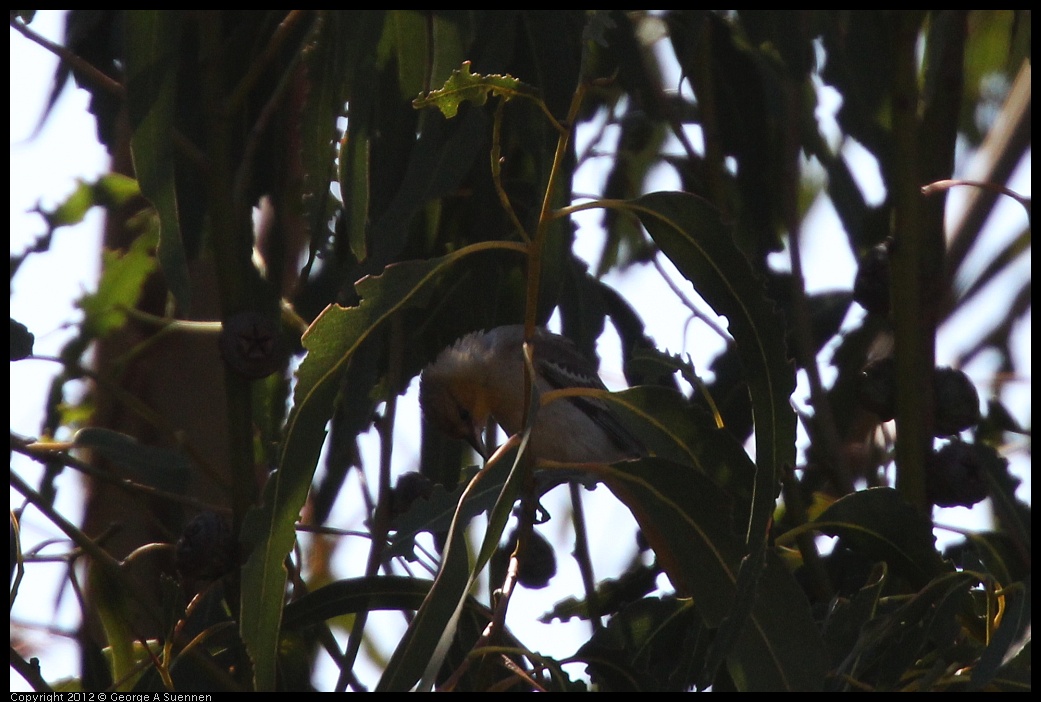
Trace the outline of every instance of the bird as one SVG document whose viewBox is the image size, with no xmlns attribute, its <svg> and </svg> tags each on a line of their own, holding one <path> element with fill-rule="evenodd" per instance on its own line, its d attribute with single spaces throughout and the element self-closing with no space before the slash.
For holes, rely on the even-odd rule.
<svg viewBox="0 0 1041 702">
<path fill-rule="evenodd" d="M 489 458 L 483 432 L 491 418 L 510 436 L 523 430 L 525 387 L 523 345 L 525 338 L 524 325 L 503 326 L 466 335 L 444 350 L 421 373 L 419 397 L 423 414 L 434 427 L 450 437 L 464 439 L 484 458 Z M 530 439 L 530 448 L 536 459 L 570 463 L 610 463 L 640 457 L 642 450 L 639 441 L 628 431 L 605 402 L 597 398 L 568 396 L 548 403 L 538 409 Z M 541 395 L 555 389 L 570 388 L 606 389 L 597 372 L 597 365 L 582 354 L 570 339 L 540 327 L 535 329 L 532 339 L 535 385 Z"/>
</svg>

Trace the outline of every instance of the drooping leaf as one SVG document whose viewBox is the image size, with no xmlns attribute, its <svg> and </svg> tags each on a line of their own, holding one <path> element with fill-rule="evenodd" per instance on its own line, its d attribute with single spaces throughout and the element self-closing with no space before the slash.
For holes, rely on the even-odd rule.
<svg viewBox="0 0 1041 702">
<path fill-rule="evenodd" d="M 288 604 L 284 611 L 283 628 L 289 630 L 307 627 L 347 614 L 388 609 L 417 610 L 428 592 L 432 583 L 424 579 L 399 576 L 375 576 L 336 581 L 308 593 Z"/>
<path fill-rule="evenodd" d="M 924 586 L 929 580 L 948 570 L 935 547 L 935 539 L 930 522 L 912 507 L 896 490 L 889 488 L 875 488 L 856 492 L 838 499 L 812 523 L 823 533 L 841 537 L 853 547 L 871 558 L 888 563 L 892 573 L 902 575 L 916 588 Z"/>
<path fill-rule="evenodd" d="M 733 529 L 728 497 L 709 479 L 690 466 L 653 458 L 647 458 L 592 470 L 631 511 L 679 595 L 691 597 L 707 627 L 717 628 L 733 615 L 739 592 L 739 573 L 745 554 L 745 544 Z M 725 656 L 730 673 L 742 690 L 815 690 L 823 683 L 823 645 L 805 596 L 776 555 L 767 550 L 764 565 L 756 581 L 755 595 L 745 606 L 749 609 L 736 631 L 734 644 Z"/>
<path fill-rule="evenodd" d="M 468 559 L 464 531 L 465 523 L 457 517 L 453 519 L 439 571 L 429 591 L 387 664 L 375 691 L 409 691 L 428 673 L 436 670 L 447 651 L 448 644 L 453 635 L 472 577 L 472 572 Z"/>
<path fill-rule="evenodd" d="M 455 637 L 461 612 L 478 576 L 494 554 L 519 493 L 525 470 L 529 470 L 530 455 L 525 451 L 535 413 L 531 412 L 518 447 L 496 453 L 481 472 L 472 479 L 463 494 L 453 516 L 439 572 L 429 593 L 391 657 L 377 687 L 377 691 L 408 691 L 418 684 L 418 691 L 429 691 Z M 490 472 L 496 468 L 500 473 L 504 466 L 510 466 L 509 473 L 489 513 L 489 522 L 476 557 L 471 564 L 463 533 L 467 525 L 470 499 Z M 537 404 L 537 393 L 530 401 Z"/>
<path fill-rule="evenodd" d="M 692 404 L 677 391 L 669 388 L 654 386 L 638 386 L 621 392 L 602 394 L 602 398 L 617 408 L 617 413 L 652 455 L 690 464 L 721 487 L 731 499 L 748 501 L 737 506 L 744 525 L 752 492 L 755 473 L 755 466 L 742 446 L 729 434 L 716 426 L 711 416 Z"/>
<path fill-rule="evenodd" d="M 609 204 L 635 214 L 657 244 L 718 314 L 726 317 L 748 385 L 755 427 L 756 470 L 745 540 L 751 557 L 741 561 L 739 581 L 735 575 L 734 592 L 743 594 L 725 606 L 737 605 L 722 621 L 711 662 L 723 660 L 745 626 L 764 559 L 762 555 L 782 471 L 795 463 L 795 415 L 789 401 L 795 386 L 794 368 L 788 359 L 784 339 L 784 325 L 748 261 L 735 242 L 733 233 L 720 219 L 718 212 L 702 199 L 683 192 L 657 192 L 626 202 Z"/>
<path fill-rule="evenodd" d="M 690 602 L 671 597 L 641 599 L 623 610 L 576 652 L 575 657 L 585 661 L 592 681 L 600 691 L 661 692 L 687 690 L 693 683 L 693 673 L 689 666 L 699 642 L 702 646 L 707 633 Z"/>
<path fill-rule="evenodd" d="M 728 229 L 720 220 L 718 212 L 702 199 L 683 192 L 660 192 L 646 195 L 623 205 L 638 216 L 653 239 L 716 312 L 726 317 L 747 379 L 755 423 L 756 467 L 755 490 L 747 537 L 750 544 L 763 543 L 770 519 L 782 469 L 795 464 L 795 440 L 796 418 L 789 399 L 795 387 L 794 367 L 788 359 L 784 339 L 784 325 L 762 288 L 748 261 L 735 244 Z"/>
<path fill-rule="evenodd" d="M 369 10 L 323 12 L 314 42 L 303 57 L 311 85 L 302 119 L 303 157 L 306 177 L 304 205 L 308 208 L 314 248 L 322 247 L 330 213 L 325 207 L 326 197 L 333 175 L 335 141 L 338 137 L 337 118 L 342 117 L 349 102 L 351 114 L 349 126 L 353 139 L 343 141 L 339 148 L 336 178 L 340 184 L 345 213 L 351 223 L 347 227 L 349 241 L 363 243 L 364 225 L 368 195 L 368 165 L 366 139 L 357 135 L 365 131 L 359 123 L 364 122 L 357 104 L 368 99 L 369 81 L 374 79 L 374 55 L 384 21 L 384 12 Z M 354 250 L 357 259 L 364 259 L 364 248 Z M 352 147 L 362 144 L 361 150 Z"/>
<path fill-rule="evenodd" d="M 182 238 L 177 206 L 173 144 L 173 129 L 178 96 L 178 75 L 177 68 L 181 13 L 157 10 L 139 10 L 125 13 L 126 71 L 127 104 L 132 128 L 131 148 L 136 176 L 142 191 L 159 213 L 160 231 L 158 254 L 168 288 L 183 309 L 189 309 L 191 300 L 186 255 Z"/>
<path fill-rule="evenodd" d="M 392 525 L 394 533 L 385 552 L 385 557 L 403 556 L 412 553 L 415 537 L 422 533 L 447 533 L 471 474 L 452 490 L 447 492 L 439 483 L 434 485 L 429 497 L 417 499 L 408 511 L 396 518 Z M 475 492 L 470 495 L 461 518 L 467 521 L 493 507 L 509 473 L 509 464 L 501 462 L 491 468 Z"/>
<path fill-rule="evenodd" d="M 128 471 L 135 481 L 174 494 L 186 494 L 189 482 L 191 464 L 185 453 L 168 448 L 145 445 L 129 435 L 98 427 L 90 427 L 79 430 L 74 437 L 74 444 L 96 451 L 106 459 Z"/>
</svg>

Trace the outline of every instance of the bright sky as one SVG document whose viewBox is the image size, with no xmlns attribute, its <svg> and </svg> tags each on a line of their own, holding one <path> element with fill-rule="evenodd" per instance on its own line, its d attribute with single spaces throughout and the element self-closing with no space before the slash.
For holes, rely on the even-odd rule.
<svg viewBox="0 0 1041 702">
<path fill-rule="evenodd" d="M 82 91 L 65 90 L 52 116 L 38 136 L 30 141 L 42 117 L 57 61 L 48 51 L 30 43 L 12 28 L 10 69 L 11 111 L 10 185 L 11 199 L 10 237 L 12 254 L 23 252 L 45 229 L 41 216 L 29 212 L 39 203 L 47 209 L 61 201 L 75 186 L 75 178 L 92 180 L 107 170 L 107 156 L 97 143 L 92 122 L 84 118 L 88 96 Z M 72 334 L 62 327 L 73 319 L 70 302 L 95 284 L 99 261 L 97 244 L 102 222 L 100 212 L 92 213 L 82 225 L 59 231 L 52 245 L 54 253 L 30 256 L 13 281 L 10 301 L 12 317 L 28 325 L 36 336 L 34 353 L 55 356 Z M 71 629 L 79 620 L 70 592 L 65 593 L 60 615 L 56 611 L 63 571 L 61 564 L 27 567 L 19 600 L 10 613 L 11 618 Z M 59 366 L 53 363 L 33 360 L 10 364 L 11 431 L 30 436 L 38 436 L 47 387 Z M 47 675 L 70 675 L 76 673 L 77 648 L 62 638 L 24 629 L 19 632 L 35 650 Z M 67 474 L 60 484 L 58 509 L 74 520 L 78 518 L 81 492 L 75 477 Z M 61 538 L 61 533 L 44 520 L 35 518 L 31 509 L 22 524 L 24 543 L 36 545 L 48 538 Z M 61 41 L 64 14 L 59 11 L 39 11 L 32 28 L 54 40 Z M 41 474 L 38 465 L 14 456 L 11 467 L 33 485 Z M 28 683 L 12 671 L 10 677 L 11 691 L 28 691 Z M 20 496 L 12 491 L 11 505 L 21 504 Z M 55 612 L 55 617 L 41 616 L 41 612 Z"/>
</svg>

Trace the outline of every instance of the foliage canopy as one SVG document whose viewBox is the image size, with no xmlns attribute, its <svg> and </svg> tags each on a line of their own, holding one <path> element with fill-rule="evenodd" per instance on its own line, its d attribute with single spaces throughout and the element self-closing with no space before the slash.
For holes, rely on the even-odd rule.
<svg viewBox="0 0 1041 702">
<path fill-rule="evenodd" d="M 64 531 L 88 569 L 82 594 L 81 676 L 61 683 L 12 652 L 12 666 L 37 689 L 162 691 L 341 689 L 568 690 L 1013 690 L 1030 688 L 1030 506 L 1018 498 L 1008 452 L 1029 453 L 1029 433 L 1005 407 L 1005 380 L 1019 371 L 1012 344 L 1016 324 L 1030 316 L 1030 281 L 1006 277 L 1029 252 L 1029 200 L 1002 188 L 1030 149 L 1029 11 L 161 11 L 71 11 L 59 78 L 91 92 L 99 137 L 113 155 L 113 174 L 81 187 L 45 218 L 48 235 L 95 205 L 108 211 L 102 281 L 81 300 L 79 334 L 66 350 L 40 441 L 12 436 L 12 450 L 50 467 L 36 486 L 13 469 L 11 605 L 38 549 L 19 538 L 18 522 L 29 504 Z M 425 431 L 411 471 L 392 471 L 391 459 L 416 433 L 398 401 L 436 352 L 468 332 L 508 324 L 545 325 L 551 319 L 591 357 L 605 329 L 614 330 L 630 390 L 603 394 L 646 443 L 647 458 L 581 470 L 639 525 L 624 572 L 597 580 L 588 542 L 630 538 L 581 508 L 589 492 L 571 484 L 564 513 L 535 505 L 525 452 L 508 451 L 477 467 L 458 444 Z M 722 352 L 700 364 L 659 347 L 649 332 L 652 313 L 609 281 L 652 262 L 685 302 L 691 288 L 714 313 L 702 333 L 724 335 Z M 583 583 L 544 617 L 583 623 L 570 656 L 549 657 L 512 625 L 537 616 L 509 607 L 516 589 L 561 582 L 564 559 L 574 559 Z M 1001 285 L 1002 318 L 961 332 L 956 369 L 995 356 L 982 389 L 957 370 L 937 370 L 937 331 L 995 281 Z M 802 249 L 812 233 L 826 261 L 851 251 L 860 263 L 854 287 L 808 292 Z M 939 552 L 933 506 L 971 505 L 989 498 L 993 524 Z M 1001 198 L 1019 199 L 1027 216 L 982 265 L 975 260 L 987 217 Z M 94 485 L 83 525 L 71 525 L 53 506 L 61 470 L 85 471 Z M 604 242 L 594 266 L 576 254 L 576 221 L 598 210 Z M 90 422 L 61 402 L 66 382 L 91 378 Z M 877 164 L 883 196 L 870 198 L 851 153 L 855 146 Z M 330 545 L 353 539 L 365 544 L 360 564 L 335 563 Z M 31 327 L 12 321 L 12 358 L 31 358 Z M 971 188 L 958 223 L 944 222 L 947 192 Z M 821 233 L 811 205 L 827 201 L 841 226 Z M 401 611 L 401 630 L 373 625 L 379 610 Z M 121 542 L 101 533 L 113 508 L 124 526 Z M 11 25 L 34 41 L 30 12 L 12 12 Z M 566 523 L 567 544 L 547 542 L 544 524 Z M 335 662 L 335 684 L 312 671 L 319 656 Z M 598 193 L 580 192 L 590 170 L 598 171 Z M 980 170 L 968 184 L 964 152 Z M 801 373 L 809 399 L 793 401 Z M 12 278 L 27 255 L 12 255 Z M 368 680 L 360 656 L 379 670 Z"/>
</svg>

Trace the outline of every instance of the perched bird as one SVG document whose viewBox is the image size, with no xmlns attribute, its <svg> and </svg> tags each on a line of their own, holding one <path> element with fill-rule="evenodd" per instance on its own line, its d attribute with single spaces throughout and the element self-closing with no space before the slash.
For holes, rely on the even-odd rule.
<svg viewBox="0 0 1041 702">
<path fill-rule="evenodd" d="M 438 429 L 450 436 L 467 440 L 486 459 L 488 452 L 482 433 L 490 417 L 510 435 L 522 431 L 525 395 L 523 347 L 524 325 L 510 325 L 467 335 L 445 350 L 421 373 L 420 402 L 425 417 Z M 604 402 L 591 397 L 568 397 L 547 403 L 539 409 L 532 431 L 530 447 L 536 458 L 575 463 L 608 463 L 640 456 L 641 447 Z M 571 387 L 606 389 L 598 375 L 595 364 L 585 357 L 568 338 L 537 328 L 532 340 L 535 383 L 540 393 Z"/>
</svg>

